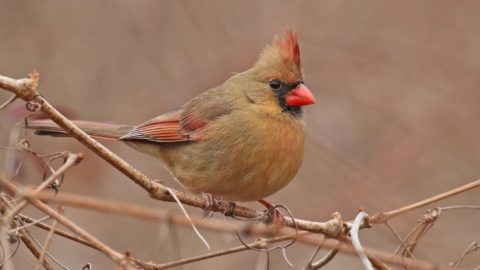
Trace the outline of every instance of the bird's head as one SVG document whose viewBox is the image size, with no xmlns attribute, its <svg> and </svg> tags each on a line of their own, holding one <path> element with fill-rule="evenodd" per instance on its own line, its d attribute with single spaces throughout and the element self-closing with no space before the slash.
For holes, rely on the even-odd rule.
<svg viewBox="0 0 480 270">
<path fill-rule="evenodd" d="M 305 85 L 303 79 L 303 72 L 300 59 L 300 53 L 296 35 L 293 31 L 287 30 L 284 38 L 275 37 L 273 43 L 265 47 L 255 65 L 244 74 L 250 79 L 251 87 L 246 87 L 245 91 L 247 95 L 254 103 L 269 104 L 279 107 L 282 112 L 287 112 L 295 115 L 301 113 L 301 107 L 307 105 L 316 103 L 313 95 Z"/>
</svg>

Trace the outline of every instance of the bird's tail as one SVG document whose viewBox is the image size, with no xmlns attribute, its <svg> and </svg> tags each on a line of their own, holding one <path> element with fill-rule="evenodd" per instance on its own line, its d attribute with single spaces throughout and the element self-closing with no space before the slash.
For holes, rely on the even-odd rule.
<svg viewBox="0 0 480 270">
<path fill-rule="evenodd" d="M 122 136 L 132 130 L 133 126 L 117 124 L 113 123 L 103 123 L 90 121 L 86 121 L 77 120 L 75 121 L 71 121 L 86 133 L 93 137 L 98 139 L 117 140 Z M 47 135 L 59 137 L 69 137 L 68 133 L 66 132 L 55 123 L 51 120 L 32 120 L 23 126 L 29 129 L 33 129 L 37 135 Z"/>
</svg>

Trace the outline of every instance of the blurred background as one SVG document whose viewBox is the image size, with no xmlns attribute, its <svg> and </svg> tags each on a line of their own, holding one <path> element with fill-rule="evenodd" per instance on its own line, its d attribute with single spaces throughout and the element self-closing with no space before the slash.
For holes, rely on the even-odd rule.
<svg viewBox="0 0 480 270">
<path fill-rule="evenodd" d="M 0 75 L 21 78 L 34 69 L 40 73 L 40 91 L 49 100 L 74 118 L 135 124 L 180 106 L 194 96 L 223 82 L 233 73 L 245 70 L 253 64 L 263 47 L 290 25 L 298 33 L 306 83 L 317 99 L 317 104 L 307 107 L 307 134 L 305 160 L 299 173 L 287 187 L 271 197 L 270 201 L 287 205 L 296 217 L 320 221 L 329 219 L 332 212 L 339 211 L 345 219 L 353 219 L 361 206 L 371 213 L 393 209 L 467 183 L 480 177 L 480 34 L 479 1 L 267 1 L 27 1 L 0 0 Z M 118 251 L 128 250 L 138 257 L 160 263 L 208 252 L 190 228 L 169 229 L 163 224 L 67 207 L 64 214 Z M 85 153 L 86 159 L 68 172 L 61 190 L 178 211 L 178 205 L 151 200 L 145 192 L 73 139 L 29 136 L 33 149 L 43 153 L 66 150 Z M 457 259 L 472 241 L 480 241 L 480 212 L 472 210 L 446 211 L 420 242 L 414 253 L 416 258 L 444 265 Z M 80 269 L 90 261 L 95 269 L 113 269 L 112 263 L 101 253 L 55 236 L 50 253 L 71 269 Z M 254 269 L 263 263 L 265 254 L 248 251 L 184 266 L 180 269 Z M 122 144 L 104 142 L 107 146 L 151 177 L 162 179 L 170 186 L 179 188 L 159 162 Z M 392 253 L 398 243 L 385 226 L 361 231 L 362 244 Z M 12 124 L 26 115 L 22 102 L 17 102 L 0 114 L 0 145 L 8 145 Z M 390 224 L 403 236 L 414 226 L 429 206 L 394 219 Z M 288 249 L 288 254 L 296 269 L 304 267 L 315 248 L 298 243 Z M 476 189 L 430 206 L 480 204 L 480 190 Z M 363 269 L 357 257 L 339 255 L 324 269 Z M 213 233 L 202 232 L 215 250 L 240 244 L 235 238 Z M 32 269 L 37 261 L 23 246 L 12 260 L 16 269 Z M 27 161 L 20 178 L 23 183 L 37 184 L 42 173 Z M 277 250 L 271 254 L 271 269 L 289 269 Z M 463 268 L 473 268 L 480 264 L 480 254 L 473 254 L 464 259 Z M 33 227 L 32 231 L 42 243 L 46 234 Z M 186 208 L 193 215 L 202 215 L 200 209 Z M 31 216 L 40 217 L 40 213 L 29 208 Z M 0 161 L 4 162 L 8 153 L 3 150 Z M 9 96 L 0 90 L 0 96 L 4 101 Z"/>
</svg>

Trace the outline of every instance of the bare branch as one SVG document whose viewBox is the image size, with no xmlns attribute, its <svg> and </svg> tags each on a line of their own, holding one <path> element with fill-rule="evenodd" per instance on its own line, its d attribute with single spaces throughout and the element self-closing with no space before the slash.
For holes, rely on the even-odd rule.
<svg viewBox="0 0 480 270">
<path fill-rule="evenodd" d="M 43 249 L 38 259 L 38 262 L 36 267 L 35 270 L 40 270 L 41 266 L 42 266 L 45 259 L 45 256 L 46 254 L 52 239 L 53 239 L 54 231 L 58 223 L 58 221 L 56 220 L 54 220 L 51 226 L 51 229 L 47 235 L 46 238 L 45 242 L 43 246 Z"/>
<path fill-rule="evenodd" d="M 373 267 L 366 254 L 360 242 L 359 237 L 359 230 L 362 223 L 366 223 L 368 224 L 369 215 L 365 212 L 361 211 L 357 215 L 350 231 L 350 234 L 352 239 L 352 243 L 365 269 L 369 270 L 373 270 Z"/>
<path fill-rule="evenodd" d="M 53 229 L 54 233 L 58 235 L 66 238 L 84 245 L 98 250 L 98 248 L 87 241 L 62 230 L 58 229 Z M 36 221 L 36 220 L 21 214 L 17 216 L 23 221 L 29 223 L 26 225 L 33 225 L 44 230 L 48 231 L 52 230 L 51 226 L 43 223 L 32 223 Z"/>
<path fill-rule="evenodd" d="M 319 269 L 327 264 L 335 257 L 338 252 L 338 249 L 337 249 L 333 248 L 335 249 L 330 250 L 324 257 L 319 260 L 315 262 L 310 262 L 308 266 L 304 269 L 307 270 L 315 270 Z"/>
<path fill-rule="evenodd" d="M 12 103 L 13 102 L 18 98 L 16 95 L 12 95 L 9 99 L 2 104 L 0 106 L 0 110 L 2 110 Z"/>
<path fill-rule="evenodd" d="M 249 244 L 248 246 L 243 245 L 214 252 L 209 253 L 202 255 L 170 262 L 163 264 L 157 264 L 146 262 L 139 260 L 135 260 L 136 264 L 146 270 L 154 270 L 167 269 L 183 265 L 216 257 L 248 250 L 251 248 L 261 248 L 270 243 L 282 241 L 289 239 L 289 237 L 278 237 L 270 239 L 261 239 Z"/>
<path fill-rule="evenodd" d="M 125 259 L 125 256 L 118 252 L 112 249 L 80 227 L 71 221 L 49 207 L 43 203 L 38 199 L 31 197 L 25 196 L 29 202 L 40 210 L 49 215 L 70 230 L 97 247 L 101 252 L 105 254 L 109 257 L 118 265 L 126 269 L 133 269 L 129 261 Z M 7 181 L 0 177 L 0 181 L 3 185 L 8 191 L 16 194 L 19 190 L 15 185 Z"/>
<path fill-rule="evenodd" d="M 427 213 L 422 217 L 420 226 L 416 227 L 413 234 L 412 238 L 406 246 L 406 248 L 402 254 L 402 255 L 406 257 L 410 257 L 412 255 L 413 251 L 418 243 L 419 239 L 428 231 L 437 219 L 440 214 L 439 210 L 434 208 L 434 209 L 427 211 Z"/>
<path fill-rule="evenodd" d="M 76 164 L 81 160 L 82 156 L 76 154 L 68 153 L 67 158 L 64 164 L 47 179 L 40 184 L 33 192 L 34 194 L 39 192 L 49 186 L 61 175 L 68 169 L 72 166 Z M 16 215 L 28 204 L 27 200 L 22 199 L 14 208 L 7 212 L 3 218 L 3 224 L 7 224 L 11 218 L 12 218 Z"/>
<path fill-rule="evenodd" d="M 438 201 L 455 195 L 472 189 L 480 187 L 480 179 L 474 181 L 464 185 L 457 188 L 452 189 L 448 191 L 431 197 L 409 205 L 387 212 L 382 213 L 378 213 L 371 217 L 370 222 L 375 224 L 382 223 L 392 218 L 404 213 L 424 206 Z"/>
<path fill-rule="evenodd" d="M 8 234 L 12 235 L 13 234 L 17 234 L 19 230 L 25 229 L 31 226 L 41 223 L 43 221 L 47 220 L 51 218 L 50 216 L 46 216 L 37 220 L 30 219 L 32 220 L 31 223 L 26 224 L 15 228 L 9 231 L 8 230 Z"/>
<path fill-rule="evenodd" d="M 461 263 L 465 257 L 469 254 L 477 251 L 480 250 L 480 246 L 478 243 L 474 242 L 472 242 L 462 254 L 459 259 L 452 263 L 449 264 L 457 269 L 459 268 Z"/>
<path fill-rule="evenodd" d="M 30 101 L 39 95 L 37 89 L 39 78 L 39 74 L 35 71 L 29 74 L 29 78 L 25 78 L 16 80 L 11 78 L 0 75 L 0 87 L 11 92 L 15 95 L 26 101 Z"/>
<path fill-rule="evenodd" d="M 19 236 L 22 241 L 30 252 L 38 259 L 40 258 L 40 253 L 33 243 L 24 232 L 20 232 L 20 234 Z M 54 270 L 54 269 L 48 262 L 44 260 L 42 263 L 45 269 L 50 270 Z"/>
<path fill-rule="evenodd" d="M 426 262 L 419 261 L 415 261 L 411 259 L 398 256 L 392 256 L 384 252 L 365 247 L 363 248 L 368 258 L 377 258 L 375 259 L 389 264 L 407 267 L 414 269 L 423 270 L 454 270 L 450 267 L 444 267 L 440 266 Z M 336 240 L 325 240 L 312 237 L 314 235 L 306 234 L 300 234 L 297 241 L 313 245 L 331 249 L 336 248 L 341 252 L 353 255 L 356 255 L 357 253 L 352 244 L 344 242 L 340 242 L 340 243 Z"/>
</svg>

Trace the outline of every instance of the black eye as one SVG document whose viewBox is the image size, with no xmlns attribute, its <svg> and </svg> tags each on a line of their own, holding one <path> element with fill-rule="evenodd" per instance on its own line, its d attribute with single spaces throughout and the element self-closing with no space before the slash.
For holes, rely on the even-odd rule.
<svg viewBox="0 0 480 270">
<path fill-rule="evenodd" d="M 281 87 L 282 86 L 280 81 L 278 80 L 273 80 L 271 81 L 270 81 L 269 85 L 271 88 L 271 89 L 275 90 L 279 90 Z"/>
</svg>

